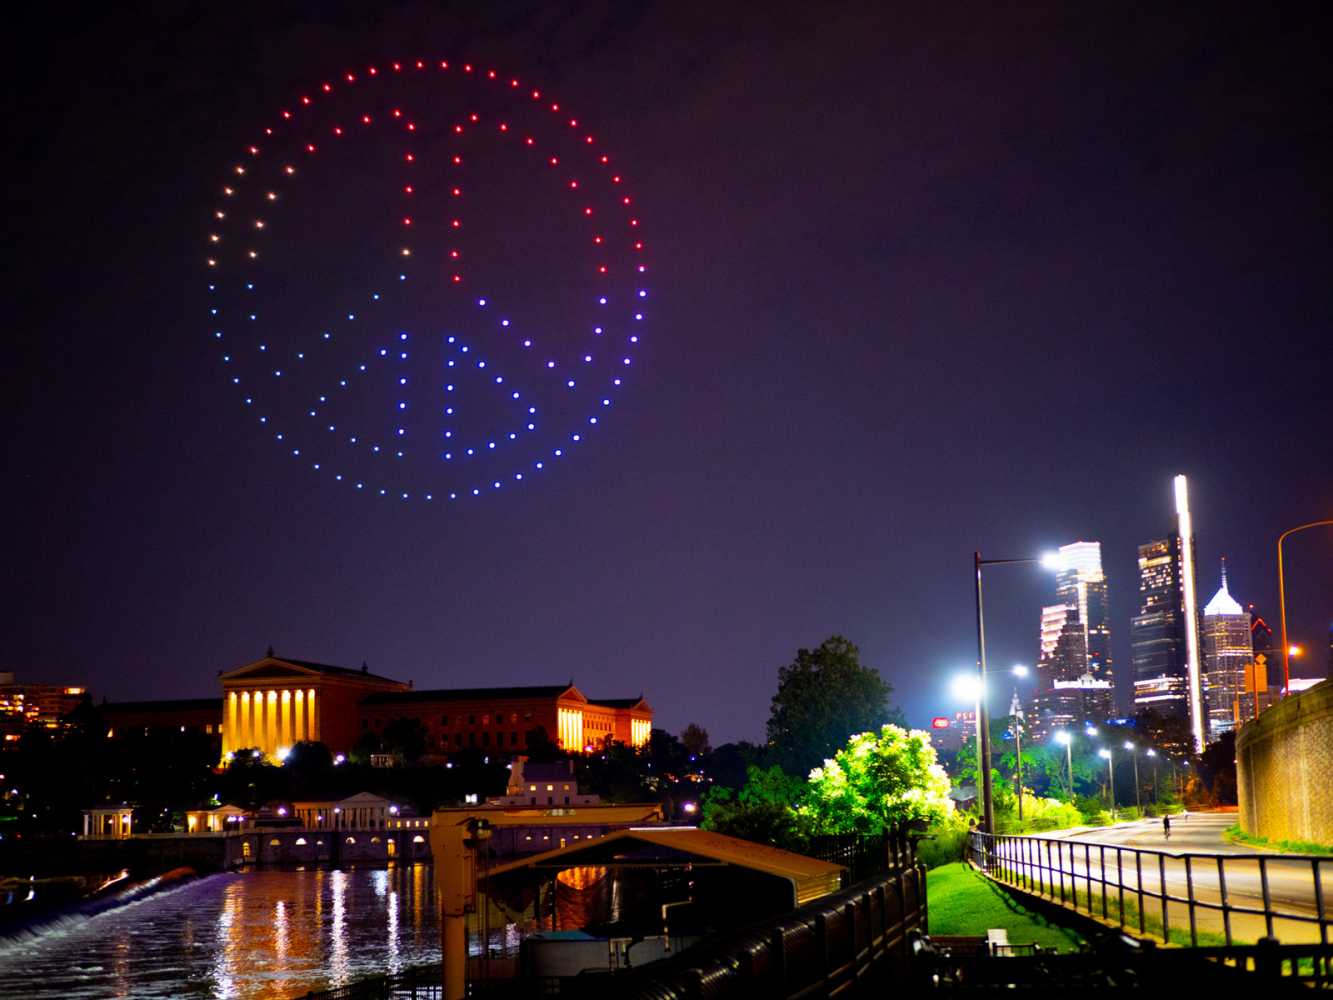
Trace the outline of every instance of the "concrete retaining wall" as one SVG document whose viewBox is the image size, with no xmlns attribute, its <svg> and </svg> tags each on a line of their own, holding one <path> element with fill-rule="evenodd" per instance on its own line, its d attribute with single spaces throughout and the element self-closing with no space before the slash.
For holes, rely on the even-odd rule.
<svg viewBox="0 0 1333 1000">
<path fill-rule="evenodd" d="M 1237 771 L 1240 823 L 1244 832 L 1274 841 L 1300 840 L 1333 845 L 1333 681 L 1326 681 L 1300 694 L 1285 699 L 1242 727 L 1237 736 Z"/>
</svg>

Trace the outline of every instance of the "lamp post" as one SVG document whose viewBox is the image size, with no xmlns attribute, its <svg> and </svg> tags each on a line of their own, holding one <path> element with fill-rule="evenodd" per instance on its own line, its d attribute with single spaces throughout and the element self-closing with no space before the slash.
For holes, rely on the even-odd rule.
<svg viewBox="0 0 1333 1000">
<path fill-rule="evenodd" d="M 1326 519 L 1299 525 L 1280 534 L 1277 540 L 1277 556 L 1279 591 L 1280 620 L 1284 675 L 1283 696 L 1290 695 L 1290 662 L 1291 648 L 1288 642 L 1285 607 L 1285 595 L 1283 549 L 1283 542 L 1290 534 L 1321 526 L 1333 526 L 1333 519 Z"/>
<path fill-rule="evenodd" d="M 1068 778 L 1068 786 L 1069 798 L 1072 803 L 1074 797 L 1073 784 L 1072 759 L 1072 736 L 1068 731 L 1060 730 L 1053 733 L 1055 740 L 1065 746 L 1067 756 Z"/>
<path fill-rule="evenodd" d="M 1136 745 L 1130 741 L 1126 741 L 1124 745 L 1125 749 L 1130 752 L 1133 760 L 1136 798 L 1136 805 L 1139 810 L 1141 817 L 1142 813 L 1141 795 L 1139 780 L 1139 773 L 1137 763 L 1137 758 Z"/>
<path fill-rule="evenodd" d="M 1146 756 L 1153 759 L 1153 768 L 1154 790 L 1153 800 L 1154 804 L 1158 801 L 1158 767 L 1156 758 L 1157 756 L 1156 751 L 1150 747 L 1145 752 Z"/>
<path fill-rule="evenodd" d="M 1116 818 L 1116 812 L 1114 790 L 1114 782 L 1113 759 L 1112 751 L 1108 748 L 1103 748 L 1099 751 L 1099 755 L 1107 760 L 1108 766 L 1108 795 L 1110 804 L 1112 821 L 1115 822 Z"/>
<path fill-rule="evenodd" d="M 983 603 L 982 570 L 984 566 L 999 565 L 1039 564 L 1045 567 L 1057 569 L 1063 564 L 1058 555 L 1047 555 L 1040 558 L 1006 559 L 983 559 L 980 552 L 976 550 L 974 558 L 975 599 L 978 650 L 977 677 L 979 690 L 978 709 L 979 739 L 978 744 L 979 770 L 982 796 L 984 832 L 991 834 L 995 833 L 993 798 L 990 771 L 990 748 L 989 715 L 986 699 L 986 670 Z"/>
</svg>

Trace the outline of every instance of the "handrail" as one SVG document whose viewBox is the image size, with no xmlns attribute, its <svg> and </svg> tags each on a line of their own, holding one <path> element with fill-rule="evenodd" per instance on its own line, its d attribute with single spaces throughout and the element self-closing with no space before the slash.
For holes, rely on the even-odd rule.
<svg viewBox="0 0 1333 1000">
<path fill-rule="evenodd" d="M 1277 920 L 1318 926 L 1321 945 L 1328 947 L 1333 918 L 1328 912 L 1324 891 L 1324 865 L 1333 868 L 1333 857 L 1309 855 L 1225 854 L 1191 851 L 1171 851 L 1049 837 L 972 832 L 968 846 L 968 859 L 989 877 L 1092 915 L 1097 908 L 1103 921 L 1117 920 L 1121 928 L 1135 921 L 1141 934 L 1148 934 L 1148 907 L 1160 908 L 1160 917 L 1153 917 L 1163 940 L 1171 941 L 1171 904 L 1183 905 L 1187 910 L 1189 943 L 1199 946 L 1201 913 L 1221 914 L 1221 935 L 1229 947 L 1234 941 L 1236 915 L 1263 917 L 1265 937 L 1273 937 Z M 1273 895 L 1272 875 L 1308 869 L 1310 892 L 1308 902 Z M 1258 869 L 1258 897 L 1242 889 L 1236 868 Z M 1101 898 L 1098 906 L 1094 899 L 1096 884 Z M 1108 850 L 1114 852 L 1114 861 L 1108 866 Z M 1156 859 L 1155 864 L 1144 866 L 1144 858 Z M 1152 886 L 1152 868 L 1156 869 L 1156 887 Z M 1126 893 L 1132 896 L 1133 907 L 1127 906 Z M 1144 867 L 1149 867 L 1148 885 L 1144 879 Z M 1183 881 L 1184 895 L 1178 893 Z"/>
</svg>

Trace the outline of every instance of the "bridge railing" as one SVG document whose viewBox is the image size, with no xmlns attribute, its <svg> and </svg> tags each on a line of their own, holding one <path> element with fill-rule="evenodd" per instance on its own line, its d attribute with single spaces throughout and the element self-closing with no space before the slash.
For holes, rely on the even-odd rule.
<svg viewBox="0 0 1333 1000">
<path fill-rule="evenodd" d="M 1226 854 L 1175 852 L 1045 837 L 973 833 L 969 837 L 968 859 L 989 877 L 1102 919 L 1118 921 L 1119 926 L 1184 944 L 1186 923 L 1191 947 L 1222 941 L 1228 946 L 1236 944 L 1237 918 L 1263 918 L 1263 934 L 1251 938 L 1274 937 L 1277 924 L 1317 929 L 1320 944 L 1327 948 L 1333 923 L 1326 891 L 1333 872 L 1333 857 L 1283 854 Z"/>
</svg>

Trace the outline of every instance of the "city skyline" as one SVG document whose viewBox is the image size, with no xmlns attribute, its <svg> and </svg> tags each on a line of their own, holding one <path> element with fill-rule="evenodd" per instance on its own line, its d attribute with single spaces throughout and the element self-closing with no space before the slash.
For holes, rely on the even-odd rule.
<svg viewBox="0 0 1333 1000">
<path fill-rule="evenodd" d="M 957 710 L 947 679 L 975 662 L 971 554 L 1024 559 L 1076 538 L 1099 539 L 1108 588 L 1111 663 L 1122 705 L 1133 681 L 1129 622 L 1136 610 L 1136 545 L 1170 532 L 1172 475 L 1190 476 L 1200 567 L 1227 555 L 1232 587 L 1277 627 L 1275 536 L 1333 508 L 1326 353 L 1330 309 L 1327 164 L 1319 39 L 1279 12 L 1079 11 L 1052 4 L 1015 10 L 899 10 L 859 1 L 830 10 L 802 5 L 442 9 L 386 3 L 368 34 L 362 12 L 338 6 L 280 16 L 267 6 L 82 15 L 25 8 L 12 28 L 24 51 L 13 64 L 15 244 L 11 410 L 15 553 L 5 597 L 15 625 L 7 664 L 20 680 L 84 685 L 115 700 L 207 694 L 216 671 L 274 649 L 325 663 L 362 663 L 429 688 L 573 679 L 587 689 L 652 691 L 657 723 L 674 731 L 696 721 L 718 740 L 761 738 L 778 668 L 833 633 L 854 639 L 915 724 Z M 567 103 L 625 171 L 626 191 L 651 225 L 652 317 L 625 396 L 573 461 L 459 512 L 395 506 L 334 487 L 243 419 L 206 324 L 203 253 L 224 167 L 304 88 L 424 48 L 434 57 L 483 59 Z M 341 246 L 358 274 L 379 187 L 329 167 L 321 149 L 309 173 L 347 212 L 290 210 L 316 242 L 293 315 L 316 323 L 351 285 L 316 265 Z M 513 265 L 504 299 L 535 328 L 588 333 L 541 269 L 551 249 L 514 217 L 468 229 L 484 259 Z M 1294 669 L 1320 674 L 1333 597 L 1329 532 L 1306 532 L 1286 543 L 1289 633 L 1312 651 Z M 1032 661 L 1039 608 L 1056 603 L 1049 573 L 1009 567 L 987 578 L 987 649 L 996 665 Z M 435 336 L 478 316 L 474 297 L 456 309 L 416 315 L 412 336 Z M 1245 401 L 1221 397 L 1246 356 Z"/>
</svg>

